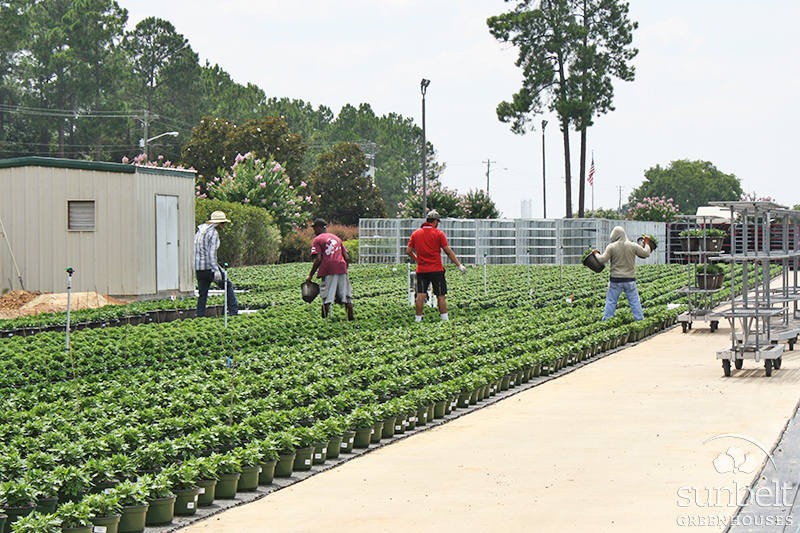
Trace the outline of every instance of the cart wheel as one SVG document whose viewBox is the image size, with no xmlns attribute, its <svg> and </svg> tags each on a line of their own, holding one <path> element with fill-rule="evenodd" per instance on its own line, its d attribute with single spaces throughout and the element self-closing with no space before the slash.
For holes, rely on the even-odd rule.
<svg viewBox="0 0 800 533">
<path fill-rule="evenodd" d="M 731 376 L 731 364 L 729 359 L 724 359 L 723 358 L 722 363 L 724 374 L 727 378 Z"/>
<path fill-rule="evenodd" d="M 682 332 L 685 333 L 686 333 L 688 328 L 688 324 L 685 322 L 684 322 L 680 325 L 682 325 Z"/>
<path fill-rule="evenodd" d="M 741 370 L 743 366 L 743 359 L 735 359 L 734 363 L 735 367 L 737 370 Z"/>
<path fill-rule="evenodd" d="M 782 357 L 779 357 L 773 360 L 773 368 L 776 369 L 780 369 L 781 367 L 782 361 Z"/>
<path fill-rule="evenodd" d="M 690 329 L 692 329 L 692 324 L 690 323 L 688 323 L 688 329 L 692 330 Z"/>
<path fill-rule="evenodd" d="M 789 339 L 788 342 L 789 350 L 792 351 L 797 338 L 795 337 L 796 338 Z"/>
<path fill-rule="evenodd" d="M 716 330 L 718 329 L 718 321 L 711 321 L 710 324 L 710 329 L 712 333 Z"/>
<path fill-rule="evenodd" d="M 765 365 L 766 376 L 768 377 L 772 375 L 773 364 L 773 360 L 771 359 L 765 359 Z"/>
</svg>

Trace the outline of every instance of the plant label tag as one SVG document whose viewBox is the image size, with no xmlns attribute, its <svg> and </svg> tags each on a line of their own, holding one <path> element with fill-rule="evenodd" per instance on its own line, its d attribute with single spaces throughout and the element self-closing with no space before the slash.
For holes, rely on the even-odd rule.
<svg viewBox="0 0 800 533">
<path fill-rule="evenodd" d="M 402 430 L 402 426 L 400 425 L 395 425 L 395 431 L 400 431 Z"/>
<path fill-rule="evenodd" d="M 188 502 L 186 506 L 187 509 L 194 509 L 195 503 L 193 502 Z"/>
<path fill-rule="evenodd" d="M 305 459 L 304 462 L 305 465 L 309 465 L 311 464 L 311 460 L 309 459 Z"/>
<path fill-rule="evenodd" d="M 261 466 L 259 466 L 258 471 L 259 474 L 262 473 L 263 469 Z"/>
<path fill-rule="evenodd" d="M 107 527 L 105 526 L 94 526 L 92 531 L 94 532 L 92 533 L 107 533 Z"/>
<path fill-rule="evenodd" d="M 327 454 L 327 447 L 324 447 L 322 450 L 322 454 Z"/>
<path fill-rule="evenodd" d="M 347 443 L 343 441 L 340 445 L 340 449 L 346 449 L 348 447 L 348 443 Z"/>
<path fill-rule="evenodd" d="M 317 460 L 323 459 L 322 458 L 322 454 L 320 453 L 315 453 L 314 455 L 314 459 Z"/>
<path fill-rule="evenodd" d="M 201 487 L 199 491 L 199 494 L 205 494 L 206 490 L 205 487 Z"/>
<path fill-rule="evenodd" d="M 106 488 L 103 490 L 103 494 L 108 495 L 112 493 L 113 492 L 112 488 Z"/>
</svg>

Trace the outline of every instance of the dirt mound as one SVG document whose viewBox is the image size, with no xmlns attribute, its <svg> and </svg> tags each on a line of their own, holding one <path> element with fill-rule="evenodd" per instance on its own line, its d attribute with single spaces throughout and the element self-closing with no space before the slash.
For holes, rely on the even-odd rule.
<svg viewBox="0 0 800 533">
<path fill-rule="evenodd" d="M 0 318 L 13 318 L 50 312 L 63 312 L 67 310 L 67 293 L 43 293 L 36 291 L 29 291 L 13 290 L 0 298 Z M 126 302 L 93 292 L 79 292 L 71 294 L 70 305 L 71 310 L 102 307 L 106 305 L 125 305 Z"/>
</svg>

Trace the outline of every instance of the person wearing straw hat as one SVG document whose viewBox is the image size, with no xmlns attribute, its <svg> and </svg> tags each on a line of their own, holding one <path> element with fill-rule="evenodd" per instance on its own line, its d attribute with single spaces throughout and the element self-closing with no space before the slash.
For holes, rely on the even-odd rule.
<svg viewBox="0 0 800 533">
<path fill-rule="evenodd" d="M 417 263 L 416 272 L 416 281 L 415 322 L 421 322 L 428 285 L 432 285 L 433 291 L 437 298 L 437 304 L 441 319 L 445 321 L 449 319 L 446 302 L 447 287 L 443 263 L 441 257 L 442 250 L 450 260 L 457 265 L 462 274 L 466 274 L 466 267 L 459 261 L 450 247 L 444 232 L 438 229 L 441 217 L 436 210 L 430 210 L 427 214 L 425 223 L 412 233 L 407 248 L 407 255 Z"/>
<path fill-rule="evenodd" d="M 327 224 L 324 219 L 318 218 L 313 221 L 312 228 L 316 237 L 312 240 L 311 255 L 314 260 L 309 275 L 305 280 L 310 282 L 316 272 L 320 280 L 320 294 L 322 298 L 322 318 L 328 318 L 330 311 L 330 305 L 335 302 L 344 304 L 348 320 L 354 320 L 352 300 L 352 290 L 347 273 L 350 260 L 350 256 L 341 239 L 337 236 L 327 231 Z"/>
<path fill-rule="evenodd" d="M 227 306 L 228 314 L 234 316 L 238 314 L 238 303 L 235 295 L 233 283 L 229 280 L 217 261 L 217 251 L 220 245 L 218 229 L 223 227 L 225 223 L 230 223 L 223 211 L 214 211 L 207 222 L 199 226 L 194 238 L 194 261 L 199 294 L 197 302 L 196 317 L 206 317 L 206 305 L 209 289 L 212 282 L 216 283 L 227 291 Z"/>
</svg>

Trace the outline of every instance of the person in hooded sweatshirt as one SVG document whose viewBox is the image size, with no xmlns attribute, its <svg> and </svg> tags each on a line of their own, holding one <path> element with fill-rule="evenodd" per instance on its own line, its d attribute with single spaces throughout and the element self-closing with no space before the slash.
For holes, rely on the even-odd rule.
<svg viewBox="0 0 800 533">
<path fill-rule="evenodd" d="M 635 279 L 635 261 L 636 257 L 646 258 L 650 256 L 649 236 L 644 236 L 644 243 L 640 245 L 629 240 L 623 226 L 615 226 L 611 232 L 610 243 L 602 254 L 594 250 L 598 260 L 603 264 L 610 262 L 610 278 L 606 298 L 603 321 L 612 318 L 615 314 L 620 295 L 624 291 L 634 318 L 638 321 L 644 319 L 640 300 Z"/>
<path fill-rule="evenodd" d="M 220 245 L 218 230 L 226 223 L 230 223 L 223 211 L 214 211 L 207 222 L 199 226 L 194 238 L 194 258 L 196 275 L 198 287 L 198 297 L 196 311 L 196 317 L 206 317 L 206 305 L 209 288 L 212 282 L 217 283 L 220 287 L 224 286 L 227 292 L 227 306 L 228 314 L 234 316 L 238 314 L 238 303 L 235 295 L 233 283 L 229 280 L 217 261 L 217 251 Z"/>
</svg>

